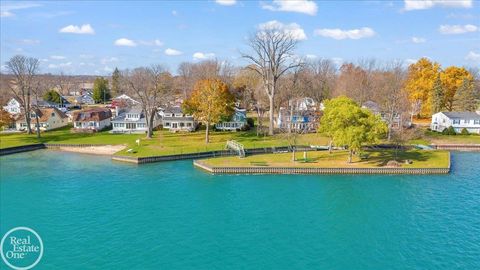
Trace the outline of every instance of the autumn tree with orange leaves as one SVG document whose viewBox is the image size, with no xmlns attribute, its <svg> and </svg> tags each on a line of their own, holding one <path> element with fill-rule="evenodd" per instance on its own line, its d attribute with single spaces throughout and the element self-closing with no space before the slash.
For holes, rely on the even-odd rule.
<svg viewBox="0 0 480 270">
<path fill-rule="evenodd" d="M 201 80 L 196 83 L 193 91 L 188 99 L 183 104 L 183 108 L 187 113 L 191 114 L 200 121 L 206 125 L 206 143 L 209 143 L 209 128 L 211 124 L 216 123 L 223 119 L 231 116 L 234 112 L 234 97 L 230 92 L 227 84 L 217 79 L 208 79 L 204 80 Z"/>
</svg>

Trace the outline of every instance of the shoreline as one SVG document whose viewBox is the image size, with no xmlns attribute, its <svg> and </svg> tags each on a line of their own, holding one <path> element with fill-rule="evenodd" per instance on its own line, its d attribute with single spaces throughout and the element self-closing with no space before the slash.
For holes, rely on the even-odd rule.
<svg viewBox="0 0 480 270">
<path fill-rule="evenodd" d="M 98 155 L 107 156 L 111 156 L 117 152 L 122 150 L 127 146 L 123 145 L 110 145 L 88 146 L 48 146 L 47 144 L 47 148 L 54 150 L 68 152 L 78 153 L 85 154 Z"/>
</svg>

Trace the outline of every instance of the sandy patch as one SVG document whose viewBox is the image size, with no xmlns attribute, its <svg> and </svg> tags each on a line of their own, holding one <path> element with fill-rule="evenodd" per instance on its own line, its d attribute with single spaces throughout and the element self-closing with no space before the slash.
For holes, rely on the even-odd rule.
<svg viewBox="0 0 480 270">
<path fill-rule="evenodd" d="M 112 155 L 117 152 L 125 148 L 125 145 L 104 145 L 100 146 L 78 147 L 61 147 L 55 148 L 56 150 L 72 152 L 89 154 L 102 155 Z"/>
</svg>

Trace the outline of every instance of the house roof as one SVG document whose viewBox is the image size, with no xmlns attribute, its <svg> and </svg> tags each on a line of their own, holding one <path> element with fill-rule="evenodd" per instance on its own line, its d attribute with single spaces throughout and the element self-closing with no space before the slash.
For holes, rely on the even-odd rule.
<svg viewBox="0 0 480 270">
<path fill-rule="evenodd" d="M 92 108 L 90 109 L 83 110 L 81 111 L 77 111 L 73 113 L 73 121 L 77 122 L 88 121 L 100 121 L 111 118 L 112 114 L 110 110 L 105 108 Z"/>
<path fill-rule="evenodd" d="M 167 107 L 164 111 L 164 113 L 181 114 L 183 114 L 183 112 L 180 106 L 174 106 L 170 107 Z"/>
<path fill-rule="evenodd" d="M 51 117 L 52 113 L 58 114 L 57 115 L 61 118 L 68 118 L 64 113 L 56 108 L 39 108 L 41 109 L 36 109 L 32 110 L 39 118 L 39 122 L 46 122 Z M 22 113 L 23 114 L 19 114 L 16 119 L 25 121 L 24 120 L 24 114 Z M 35 121 L 34 118 L 31 120 Z"/>
<path fill-rule="evenodd" d="M 183 117 L 165 117 L 164 116 L 163 121 L 194 121 L 194 117 L 192 116 L 185 116 Z"/>
<path fill-rule="evenodd" d="M 478 114 L 474 112 L 442 112 L 442 114 L 446 115 L 448 118 L 453 119 L 470 119 L 479 120 L 480 118 L 480 114 Z"/>
</svg>

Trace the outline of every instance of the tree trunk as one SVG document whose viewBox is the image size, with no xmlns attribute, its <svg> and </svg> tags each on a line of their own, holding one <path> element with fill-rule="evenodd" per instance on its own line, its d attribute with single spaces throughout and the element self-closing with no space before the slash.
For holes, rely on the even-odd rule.
<svg viewBox="0 0 480 270">
<path fill-rule="evenodd" d="M 25 121 L 27 125 L 27 132 L 28 134 L 32 134 L 31 123 L 30 113 L 29 111 L 27 112 L 26 110 L 25 115 Z"/>
<path fill-rule="evenodd" d="M 329 154 L 332 154 L 332 146 L 333 142 L 331 139 L 329 142 Z"/>
<path fill-rule="evenodd" d="M 208 120 L 206 123 L 206 134 L 205 141 L 208 145 L 209 141 L 209 129 L 210 123 Z"/>
<path fill-rule="evenodd" d="M 152 112 L 148 115 L 146 115 L 147 123 L 148 127 L 147 134 L 147 138 L 150 139 L 152 138 L 153 134 L 153 126 L 154 122 L 155 112 Z"/>
<path fill-rule="evenodd" d="M 41 137 L 40 133 L 39 120 L 38 115 L 36 115 L 36 130 L 37 138 L 39 139 Z"/>
<path fill-rule="evenodd" d="M 261 117 L 260 108 L 257 107 L 257 129 L 256 127 L 257 134 L 257 138 L 259 135 L 260 130 L 262 127 L 262 121 Z"/>
<path fill-rule="evenodd" d="M 269 134 L 270 136 L 274 135 L 274 100 L 273 95 L 270 95 L 269 98 L 269 106 L 270 104 L 269 113 Z"/>
<path fill-rule="evenodd" d="M 293 107 L 290 103 L 289 101 L 290 111 L 289 117 L 288 130 L 288 134 L 291 134 L 293 121 Z"/>
<path fill-rule="evenodd" d="M 352 163 L 353 152 L 354 151 L 350 149 L 349 152 L 349 154 L 348 163 Z"/>
<path fill-rule="evenodd" d="M 292 162 L 295 162 L 296 160 L 296 150 L 294 145 L 292 148 Z"/>
</svg>

